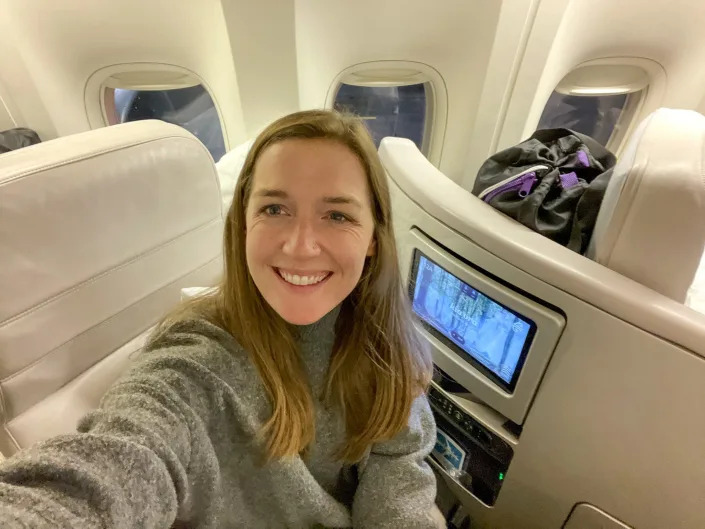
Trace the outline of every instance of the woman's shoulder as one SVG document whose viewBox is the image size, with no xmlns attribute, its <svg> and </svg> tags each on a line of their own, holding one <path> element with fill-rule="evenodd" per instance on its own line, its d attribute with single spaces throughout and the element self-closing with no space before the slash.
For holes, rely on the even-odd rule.
<svg viewBox="0 0 705 529">
<path fill-rule="evenodd" d="M 223 398 L 250 398 L 249 394 L 255 394 L 256 370 L 247 353 L 227 330 L 206 318 L 186 316 L 166 321 L 156 328 L 143 347 L 131 360 L 129 367 L 111 388 L 109 395 L 161 392 L 161 396 L 174 394 L 182 396 L 188 401 L 194 395 L 207 394 L 209 402 L 222 402 Z"/>
<path fill-rule="evenodd" d="M 188 359 L 201 363 L 210 364 L 248 362 L 248 355 L 233 335 L 221 325 L 205 317 L 198 315 L 185 315 L 177 319 L 165 322 L 157 326 L 148 339 L 142 354 L 144 358 L 153 358 L 157 356 Z"/>
</svg>

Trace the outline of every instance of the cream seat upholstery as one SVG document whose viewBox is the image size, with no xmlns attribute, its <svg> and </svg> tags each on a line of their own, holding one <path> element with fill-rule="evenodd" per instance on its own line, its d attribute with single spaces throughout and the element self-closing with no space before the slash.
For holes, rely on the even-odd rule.
<svg viewBox="0 0 705 529">
<path fill-rule="evenodd" d="M 470 395 L 466 400 L 459 391 L 453 395 L 472 416 L 516 446 L 495 506 L 487 506 L 448 474 L 442 477 L 477 526 L 510 529 L 561 529 L 576 505 L 585 505 L 605 514 L 598 519 L 606 528 L 613 519 L 641 529 L 705 527 L 702 493 L 705 488 L 705 466 L 692 463 L 700 457 L 705 430 L 705 415 L 701 411 L 705 396 L 705 316 L 683 305 L 682 297 L 702 245 L 701 191 L 696 182 L 702 172 L 703 118 L 688 112 L 661 110 L 642 126 L 620 165 L 654 180 L 632 194 L 629 181 L 619 195 L 641 218 L 660 195 L 667 213 L 654 207 L 649 221 L 657 225 L 647 234 L 628 214 L 620 228 L 638 244 L 618 241 L 609 263 L 627 264 L 617 271 L 565 248 L 505 216 L 451 180 L 425 159 L 413 142 L 399 138 L 383 138 L 379 152 L 389 179 L 399 260 L 405 282 L 411 280 L 414 251 L 419 247 L 419 234 L 449 260 L 468 269 L 468 277 L 480 274 L 510 295 L 525 297 L 564 315 L 566 322 L 520 429 L 516 434 L 496 425 L 506 424 L 500 412 L 482 404 L 476 387 L 465 388 Z M 654 282 L 643 266 L 654 266 L 654 274 L 676 275 L 674 284 Z M 444 344 L 425 333 L 435 356 Z M 595 246 L 605 244 L 604 234 L 596 233 Z M 686 215 L 676 205 L 689 192 L 693 194 L 681 205 Z M 661 241 L 643 241 L 649 233 Z M 678 256 L 663 255 L 674 249 Z"/>
<path fill-rule="evenodd" d="M 630 140 L 628 146 L 615 168 L 605 195 L 588 249 L 587 256 L 611 269 L 682 303 L 686 300 L 686 295 L 696 273 L 705 244 L 705 175 L 703 168 L 705 153 L 705 117 L 695 111 L 664 109 L 653 113 L 644 120 Z"/>
<path fill-rule="evenodd" d="M 221 187 L 223 215 L 226 216 L 232 202 L 236 185 L 250 149 L 254 143 L 254 139 L 237 146 L 223 155 L 216 165 Z"/>
<path fill-rule="evenodd" d="M 72 431 L 78 419 L 97 404 L 104 391 L 125 368 L 131 355 L 143 345 L 148 330 L 163 314 L 178 302 L 182 286 L 214 284 L 221 272 L 221 248 L 222 220 L 220 190 L 215 168 L 206 148 L 193 136 L 179 127 L 157 121 L 141 121 L 65 137 L 0 156 L 0 381 L 2 424 L 0 431 L 0 451 L 6 455 L 52 435 Z"/>
</svg>

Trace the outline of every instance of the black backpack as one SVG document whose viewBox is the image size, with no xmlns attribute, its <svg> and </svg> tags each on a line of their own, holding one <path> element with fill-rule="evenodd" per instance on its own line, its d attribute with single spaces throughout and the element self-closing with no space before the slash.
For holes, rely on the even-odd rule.
<svg viewBox="0 0 705 529">
<path fill-rule="evenodd" d="M 0 131 L 0 153 L 4 153 L 42 142 L 41 141 L 37 133 L 31 129 L 23 128 L 15 128 L 4 131 Z"/>
<path fill-rule="evenodd" d="M 559 128 L 538 130 L 529 139 L 493 155 L 479 169 L 472 192 L 487 203 L 526 226 L 568 248 L 583 254 L 587 248 L 604 194 L 616 160 L 614 155 L 599 143 L 587 136 L 568 129 Z"/>
</svg>

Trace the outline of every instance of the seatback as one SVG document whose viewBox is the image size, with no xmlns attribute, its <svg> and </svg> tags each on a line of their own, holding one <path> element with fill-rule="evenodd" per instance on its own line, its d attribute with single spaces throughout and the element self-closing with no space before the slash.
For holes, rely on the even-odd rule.
<svg viewBox="0 0 705 529">
<path fill-rule="evenodd" d="M 613 171 L 587 252 L 588 257 L 677 301 L 683 302 L 698 268 L 705 243 L 705 174 L 703 170 L 705 139 L 705 117 L 694 111 L 662 108 L 648 116 L 639 126 Z"/>
<path fill-rule="evenodd" d="M 248 153 L 255 140 L 250 140 L 239 145 L 225 153 L 215 165 L 219 176 L 222 196 L 222 207 L 224 216 L 227 216 L 228 211 L 232 203 L 236 186 L 242 169 L 245 163 Z"/>
<path fill-rule="evenodd" d="M 151 326 L 179 301 L 181 287 L 214 284 L 221 272 L 222 217 L 218 179 L 209 152 L 193 135 L 176 126 L 157 121 L 141 121 L 65 137 L 0 155 L 0 373 L 1 410 L 0 451 L 6 456 L 41 439 L 74 430 L 77 419 L 97 405 L 102 394 L 126 367 L 131 354 L 140 349 Z"/>
<path fill-rule="evenodd" d="M 468 490 L 457 478 L 439 467 L 444 483 L 456 494 L 477 527 L 512 529 L 561 529 L 577 506 L 599 514 L 591 527 L 607 527 L 612 520 L 641 529 L 705 527 L 702 493 L 705 488 L 705 465 L 700 464 L 705 430 L 705 415 L 700 411 L 705 398 L 705 317 L 651 287 L 563 247 L 505 216 L 452 181 L 426 160 L 410 140 L 385 137 L 379 151 L 389 178 L 400 266 L 404 280 L 410 284 L 414 277 L 413 256 L 417 248 L 446 262 L 468 278 L 481 278 L 475 289 L 488 284 L 508 301 L 520 299 L 564 318 L 565 324 L 556 344 L 546 351 L 537 351 L 535 338 L 524 365 L 536 365 L 534 355 L 549 355 L 522 423 L 512 425 L 498 409 L 482 399 L 482 390 L 495 384 L 487 377 L 481 386 L 448 389 L 444 406 L 451 402 L 511 448 L 513 455 L 507 470 L 502 472 L 500 490 L 492 507 Z M 464 358 L 425 327 L 419 328 L 434 353 L 434 360 L 451 358 L 461 370 Z M 674 230 L 657 232 L 658 236 L 678 237 L 677 225 Z M 682 167 L 696 167 L 695 159 L 689 158 Z M 469 453 L 471 463 L 480 453 Z M 642 258 L 655 261 L 659 254 Z M 527 373 L 520 372 L 518 386 Z M 666 240 L 658 247 L 668 248 Z"/>
</svg>

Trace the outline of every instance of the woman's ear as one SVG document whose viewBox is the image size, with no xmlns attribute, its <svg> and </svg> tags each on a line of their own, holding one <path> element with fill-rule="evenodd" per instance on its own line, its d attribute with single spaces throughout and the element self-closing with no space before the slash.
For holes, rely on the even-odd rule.
<svg viewBox="0 0 705 529">
<path fill-rule="evenodd" d="M 376 240 L 374 236 L 373 236 L 368 247 L 368 249 L 366 255 L 368 257 L 370 257 L 374 255 L 376 251 Z"/>
</svg>

